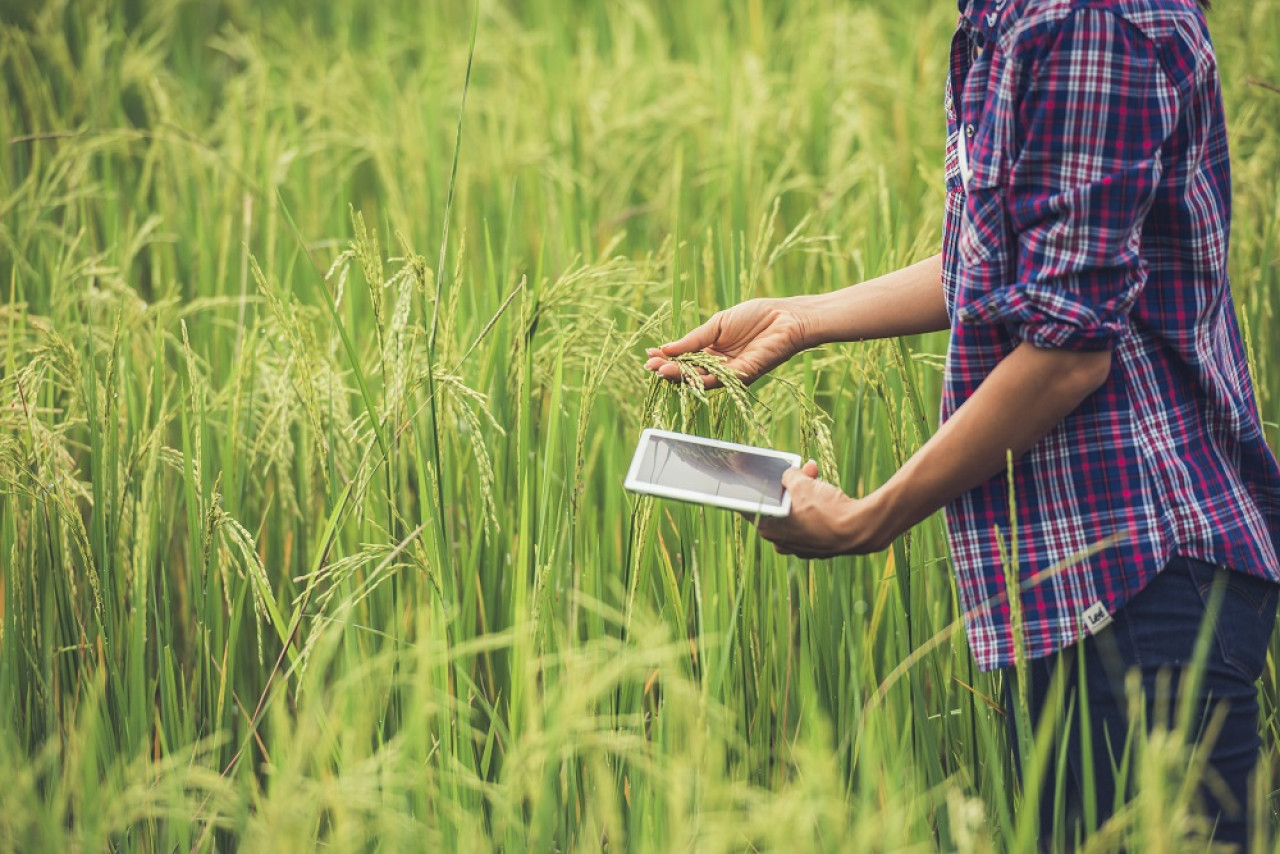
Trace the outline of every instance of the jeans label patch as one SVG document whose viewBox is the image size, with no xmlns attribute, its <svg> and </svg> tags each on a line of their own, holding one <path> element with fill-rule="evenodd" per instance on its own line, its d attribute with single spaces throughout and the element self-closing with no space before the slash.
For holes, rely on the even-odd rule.
<svg viewBox="0 0 1280 854">
<path fill-rule="evenodd" d="M 1083 615 L 1086 630 L 1092 635 L 1095 634 L 1112 623 L 1113 619 L 1111 615 L 1102 602 L 1097 602 L 1085 611 Z"/>
</svg>

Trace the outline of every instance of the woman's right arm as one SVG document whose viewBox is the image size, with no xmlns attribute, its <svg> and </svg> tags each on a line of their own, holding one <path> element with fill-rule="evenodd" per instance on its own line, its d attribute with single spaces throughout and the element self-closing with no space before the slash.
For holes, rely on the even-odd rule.
<svg viewBox="0 0 1280 854">
<path fill-rule="evenodd" d="M 863 283 L 825 294 L 791 297 L 810 329 L 807 347 L 830 343 L 875 339 L 945 330 L 949 324 L 941 283 L 942 267 L 941 255 L 936 255 L 921 262 Z"/>
<path fill-rule="evenodd" d="M 728 365 L 748 384 L 802 350 L 829 343 L 891 337 L 942 330 L 950 328 L 941 285 L 942 264 L 940 255 L 870 281 L 826 294 L 752 300 L 717 313 L 712 318 L 677 341 L 649 350 L 645 367 L 667 380 L 678 381 L 682 377 L 679 367 L 670 361 L 675 356 L 702 350 L 725 357 Z M 716 387 L 717 381 L 703 372 L 707 387 Z"/>
</svg>

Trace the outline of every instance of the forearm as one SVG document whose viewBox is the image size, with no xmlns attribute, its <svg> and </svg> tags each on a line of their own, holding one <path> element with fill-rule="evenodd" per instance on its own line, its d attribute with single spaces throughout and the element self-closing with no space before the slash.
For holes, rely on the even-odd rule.
<svg viewBox="0 0 1280 854">
<path fill-rule="evenodd" d="M 807 346 L 847 341 L 855 341 L 922 333 L 947 329 L 949 325 L 941 283 L 942 263 L 940 255 L 869 281 L 826 294 L 791 297 L 794 308 L 805 320 Z"/>
<path fill-rule="evenodd" d="M 920 450 L 881 487 L 866 498 L 877 509 L 882 535 L 890 538 L 906 530 L 956 498 L 1006 469 L 1007 453 L 1019 457 L 1037 443 L 1105 381 L 1110 368 L 1110 353 L 1040 350 L 1025 342 L 999 363 L 973 394 Z"/>
</svg>

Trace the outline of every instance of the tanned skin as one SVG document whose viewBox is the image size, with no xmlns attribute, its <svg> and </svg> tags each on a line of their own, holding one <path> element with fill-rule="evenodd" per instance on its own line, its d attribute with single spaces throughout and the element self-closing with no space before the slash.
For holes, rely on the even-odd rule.
<svg viewBox="0 0 1280 854">
<path fill-rule="evenodd" d="M 779 552 L 812 559 L 882 551 L 901 534 L 954 499 L 1004 470 L 1010 453 L 1019 458 L 1105 382 L 1111 368 L 1111 353 L 1040 349 L 1024 342 L 1001 361 L 974 393 L 890 479 L 866 496 L 856 498 L 819 479 L 815 462 L 787 472 L 782 482 L 792 496 L 789 517 L 753 519 L 761 536 L 774 544 Z M 721 312 L 679 340 L 648 351 L 647 369 L 672 382 L 682 381 L 679 367 L 670 361 L 675 356 L 701 350 L 721 356 L 748 384 L 805 349 L 824 344 L 924 333 L 950 328 L 941 286 L 941 255 L 894 273 L 829 294 L 749 301 Z M 704 381 L 709 388 L 719 384 L 709 375 Z"/>
</svg>

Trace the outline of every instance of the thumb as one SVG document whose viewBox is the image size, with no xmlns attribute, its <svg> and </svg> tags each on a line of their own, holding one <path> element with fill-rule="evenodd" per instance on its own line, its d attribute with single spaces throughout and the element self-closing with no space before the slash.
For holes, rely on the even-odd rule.
<svg viewBox="0 0 1280 854">
<path fill-rule="evenodd" d="M 817 467 L 815 462 L 811 461 L 802 468 L 794 467 L 789 469 L 782 474 L 782 483 L 783 487 L 789 490 L 806 481 L 814 479 L 817 473 Z"/>
<path fill-rule="evenodd" d="M 702 350 L 714 343 L 719 333 L 719 321 L 717 316 L 691 331 L 676 341 L 662 345 L 660 349 L 664 356 L 669 357 Z"/>
</svg>

